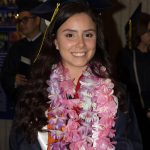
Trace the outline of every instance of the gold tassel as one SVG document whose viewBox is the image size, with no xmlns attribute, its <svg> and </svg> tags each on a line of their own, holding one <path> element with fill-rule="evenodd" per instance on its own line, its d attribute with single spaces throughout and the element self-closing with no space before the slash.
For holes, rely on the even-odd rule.
<svg viewBox="0 0 150 150">
<path fill-rule="evenodd" d="M 54 18 L 57 14 L 60 6 L 60 3 L 57 3 L 57 5 L 55 9 L 51 18 L 49 26 L 47 26 L 46 30 L 45 30 L 41 44 L 37 54 L 33 62 L 34 64 L 36 62 L 39 56 L 42 49 L 43 44 L 47 33 L 48 29 L 50 26 Z"/>
<path fill-rule="evenodd" d="M 128 44 L 130 50 L 131 48 L 132 50 L 132 20 L 130 18 L 129 23 L 129 33 L 128 31 L 129 35 L 128 33 L 129 38 L 128 36 L 129 40 L 128 43 L 129 45 Z"/>
<path fill-rule="evenodd" d="M 57 3 L 57 5 L 51 18 L 50 23 L 51 24 L 59 9 L 60 5 L 60 3 Z"/>
</svg>

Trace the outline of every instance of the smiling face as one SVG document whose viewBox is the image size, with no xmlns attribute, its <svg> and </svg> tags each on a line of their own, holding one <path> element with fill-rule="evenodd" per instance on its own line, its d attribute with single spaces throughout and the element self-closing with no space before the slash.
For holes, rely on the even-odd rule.
<svg viewBox="0 0 150 150">
<path fill-rule="evenodd" d="M 86 67 L 89 61 L 91 60 L 95 53 L 96 45 L 96 28 L 95 24 L 92 20 L 87 14 L 83 13 L 79 13 L 77 14 L 76 14 L 71 17 L 61 25 L 57 32 L 57 35 L 55 41 L 55 45 L 57 50 L 59 50 L 62 60 L 63 65 L 69 69 L 70 70 L 74 70 L 78 69 L 85 70 Z"/>
</svg>

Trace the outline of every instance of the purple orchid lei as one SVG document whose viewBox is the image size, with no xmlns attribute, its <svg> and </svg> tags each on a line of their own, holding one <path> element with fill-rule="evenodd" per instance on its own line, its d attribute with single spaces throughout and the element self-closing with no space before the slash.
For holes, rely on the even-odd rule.
<svg viewBox="0 0 150 150">
<path fill-rule="evenodd" d="M 113 95 L 114 91 L 114 85 L 110 79 L 99 78 L 94 75 L 89 67 L 87 69 L 83 74 L 83 76 L 80 81 L 80 88 L 78 92 L 79 97 L 78 99 L 74 99 L 75 89 L 73 82 L 70 78 L 68 70 L 63 68 L 60 64 L 55 66 L 54 72 L 50 75 L 50 79 L 47 82 L 49 86 L 47 90 L 48 90 L 49 94 L 48 96 L 50 100 L 50 110 L 48 113 L 51 117 L 48 122 L 53 128 L 49 132 L 51 137 L 57 141 L 51 144 L 51 150 L 69 150 L 67 149 L 74 150 L 115 150 L 115 142 L 111 140 L 115 135 L 115 129 L 114 131 L 115 121 L 118 105 L 118 101 L 117 97 Z M 105 71 L 107 69 L 102 69 Z"/>
</svg>

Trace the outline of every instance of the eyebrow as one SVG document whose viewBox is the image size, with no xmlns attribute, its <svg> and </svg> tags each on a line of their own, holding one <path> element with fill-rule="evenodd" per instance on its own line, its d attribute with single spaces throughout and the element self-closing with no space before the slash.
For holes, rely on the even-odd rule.
<svg viewBox="0 0 150 150">
<path fill-rule="evenodd" d="M 77 32 L 77 30 L 70 29 L 66 29 L 61 32 L 64 32 L 68 31 L 73 32 Z M 96 32 L 96 29 L 87 29 L 89 30 L 84 30 L 84 32 L 88 32 L 93 31 L 91 32 Z"/>
</svg>

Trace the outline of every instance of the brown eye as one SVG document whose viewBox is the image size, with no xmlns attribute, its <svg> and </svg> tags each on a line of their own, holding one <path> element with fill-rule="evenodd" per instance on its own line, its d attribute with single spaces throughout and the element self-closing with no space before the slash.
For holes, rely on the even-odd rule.
<svg viewBox="0 0 150 150">
<path fill-rule="evenodd" d="M 67 35 L 66 33 L 66 37 L 70 38 L 73 37 L 73 34 L 68 33 Z"/>
<path fill-rule="evenodd" d="M 96 36 L 94 32 L 92 33 L 85 33 L 84 36 L 86 38 L 95 38 Z"/>
<path fill-rule="evenodd" d="M 89 33 L 85 35 L 87 36 L 85 37 L 93 37 L 93 34 Z"/>
</svg>

